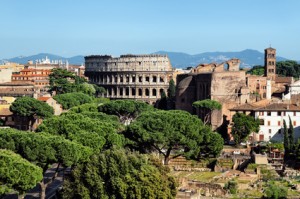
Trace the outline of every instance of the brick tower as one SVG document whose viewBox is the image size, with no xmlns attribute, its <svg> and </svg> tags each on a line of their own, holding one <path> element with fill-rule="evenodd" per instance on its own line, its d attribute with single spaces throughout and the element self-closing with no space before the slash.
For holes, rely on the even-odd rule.
<svg viewBox="0 0 300 199">
<path fill-rule="evenodd" d="M 270 47 L 270 48 L 265 49 L 265 76 L 273 80 L 275 80 L 276 74 L 276 49 Z"/>
</svg>

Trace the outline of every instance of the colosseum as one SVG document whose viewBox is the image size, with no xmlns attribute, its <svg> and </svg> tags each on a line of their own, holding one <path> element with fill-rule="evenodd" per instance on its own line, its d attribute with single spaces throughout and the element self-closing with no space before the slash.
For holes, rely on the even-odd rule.
<svg viewBox="0 0 300 199">
<path fill-rule="evenodd" d="M 172 77 L 172 67 L 168 57 L 165 55 L 122 55 L 119 57 L 114 57 L 107 55 L 93 55 L 85 57 L 85 65 L 86 69 L 85 74 L 88 77 L 90 82 L 103 87 L 107 90 L 105 97 L 113 99 L 135 99 L 142 100 L 148 103 L 153 104 L 160 98 L 163 91 L 167 93 L 169 81 Z"/>
</svg>

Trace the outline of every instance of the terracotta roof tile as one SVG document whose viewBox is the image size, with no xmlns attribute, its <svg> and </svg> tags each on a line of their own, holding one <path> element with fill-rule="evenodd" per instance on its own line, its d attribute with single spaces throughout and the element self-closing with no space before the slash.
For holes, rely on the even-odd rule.
<svg viewBox="0 0 300 199">
<path fill-rule="evenodd" d="M 51 98 L 52 97 L 38 97 L 40 98 L 36 98 L 40 101 L 44 101 L 44 102 Z"/>
<path fill-rule="evenodd" d="M 258 107 L 251 104 L 245 103 L 247 104 L 243 104 L 239 106 L 235 107 L 229 110 L 236 111 L 240 110 L 242 111 L 246 110 L 244 111 L 249 110 L 253 110 L 257 108 Z"/>
<path fill-rule="evenodd" d="M 293 81 L 293 77 L 277 77 L 276 76 L 275 83 L 286 83 L 291 84 Z"/>
<path fill-rule="evenodd" d="M 291 104 L 277 103 L 274 103 L 270 104 L 266 106 L 260 107 L 254 110 L 260 111 L 258 110 L 262 110 L 279 111 L 287 111 L 285 110 L 294 111 L 300 111 L 300 106 L 294 105 L 296 104 Z"/>
</svg>

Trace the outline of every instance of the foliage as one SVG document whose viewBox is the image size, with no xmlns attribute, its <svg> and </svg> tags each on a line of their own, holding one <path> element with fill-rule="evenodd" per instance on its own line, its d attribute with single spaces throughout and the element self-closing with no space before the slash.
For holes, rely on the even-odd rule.
<svg viewBox="0 0 300 199">
<path fill-rule="evenodd" d="M 211 155 L 215 157 L 219 155 L 223 148 L 224 141 L 222 137 L 219 133 L 209 131 L 208 129 L 206 133 L 204 133 L 202 144 L 203 142 L 203 144 L 200 149 L 202 156 L 209 157 L 207 156 Z"/>
<path fill-rule="evenodd" d="M 290 145 L 290 149 L 292 153 L 293 152 L 295 148 L 294 132 L 294 128 L 290 117 L 289 115 L 289 121 L 288 136 L 289 141 Z"/>
<path fill-rule="evenodd" d="M 99 105 L 110 102 L 110 99 L 108 98 L 100 97 L 96 97 L 98 98 L 94 98 L 93 103 L 95 103 Z"/>
<path fill-rule="evenodd" d="M 99 96 L 106 93 L 106 91 L 103 87 L 93 84 L 95 91 L 95 95 L 98 96 Z"/>
<path fill-rule="evenodd" d="M 148 156 L 130 152 L 123 150 L 118 150 L 114 149 L 112 150 L 108 150 L 102 153 L 92 156 L 91 161 L 77 166 L 72 172 L 70 178 L 67 179 L 64 184 L 63 194 L 63 198 L 101 198 L 105 199 L 112 198 L 125 199 L 130 198 L 134 199 L 151 198 L 175 198 L 176 194 L 176 184 L 173 177 L 168 176 L 168 169 L 164 167 L 155 160 L 149 159 Z"/>
<path fill-rule="evenodd" d="M 175 83 L 173 79 L 172 78 L 169 82 L 168 93 L 168 97 L 170 98 L 174 98 L 176 94 L 176 88 Z"/>
<path fill-rule="evenodd" d="M 76 76 L 71 72 L 70 72 L 65 69 L 58 68 L 54 68 L 49 76 L 49 84 L 50 82 L 49 91 L 51 92 L 55 91 L 57 95 L 58 94 L 61 94 L 77 92 L 81 92 L 91 96 L 97 95 L 97 96 L 102 93 L 105 92 L 104 88 L 91 84 L 87 83 L 86 79 L 82 78 L 83 77 Z"/>
<path fill-rule="evenodd" d="M 124 134 L 128 139 L 132 141 L 131 146 L 139 150 L 150 151 L 155 151 L 163 155 L 165 164 L 168 164 L 169 159 L 177 157 L 181 155 L 192 158 L 199 159 L 201 155 L 201 149 L 202 145 L 206 144 L 203 140 L 203 135 L 212 132 L 210 128 L 203 125 L 201 120 L 185 111 L 175 110 L 166 111 L 160 110 L 161 111 L 144 112 L 129 126 Z M 210 147 L 206 149 L 208 153 L 217 154 L 217 152 L 209 150 L 219 150 L 219 147 L 214 147 L 212 142 Z M 211 136 L 214 140 L 219 138 Z M 171 157 L 170 157 L 171 153 L 175 154 Z"/>
<path fill-rule="evenodd" d="M 254 163 L 250 163 L 249 165 L 248 163 L 247 169 L 255 169 L 259 166 L 258 165 Z"/>
<path fill-rule="evenodd" d="M 94 96 L 96 94 L 96 90 L 94 86 L 94 85 L 86 83 L 86 82 L 83 83 L 78 85 L 77 92 L 81 92 L 91 96 Z"/>
<path fill-rule="evenodd" d="M 285 76 L 290 77 L 299 78 L 300 74 L 300 66 L 296 61 L 288 60 L 286 61 L 281 61 L 276 63 L 276 73 L 281 76 Z"/>
<path fill-rule="evenodd" d="M 248 72 L 247 70 L 247 74 L 256 75 L 260 76 L 264 75 L 265 69 L 264 71 L 264 66 L 259 65 L 255 65 L 257 66 L 253 66 Z"/>
<path fill-rule="evenodd" d="M 295 143 L 294 136 L 294 128 L 290 116 L 289 119 L 289 128 L 287 128 L 286 122 L 284 119 L 284 142 L 285 156 L 285 160 L 286 160 L 290 159 L 294 157 L 294 151 L 297 147 Z"/>
<path fill-rule="evenodd" d="M 115 115 L 119 117 L 121 122 L 126 125 L 130 124 L 138 115 L 145 111 L 152 110 L 153 110 L 153 106 L 149 105 L 144 102 L 132 100 L 116 100 L 100 105 L 98 110 L 107 114 L 111 115 Z"/>
<path fill-rule="evenodd" d="M 46 103 L 30 97 L 22 97 L 18 98 L 11 104 L 10 109 L 13 113 L 20 116 L 31 117 L 35 116 L 37 117 L 44 118 L 51 117 L 54 113 L 54 112 L 53 108 Z"/>
<path fill-rule="evenodd" d="M 54 136 L 47 134 L 40 134 L 29 132 L 20 131 L 12 129 L 0 129 L 0 148 L 5 149 L 11 150 L 19 154 L 24 158 L 31 162 L 35 163 L 39 166 L 43 168 L 43 173 L 45 173 L 49 166 L 54 163 L 58 163 L 58 166 L 61 165 L 65 167 L 69 167 L 88 160 L 92 153 L 91 149 L 65 139 L 60 136 Z M 45 183 L 43 179 L 40 183 L 41 189 L 40 197 L 45 198 L 46 187 L 54 180 L 56 175 L 52 179 L 46 183 Z"/>
<path fill-rule="evenodd" d="M 32 162 L 36 162 L 40 167 L 46 164 L 59 163 L 65 166 L 70 166 L 78 162 L 82 161 L 86 161 L 89 156 L 91 152 L 90 148 L 81 145 L 67 140 L 60 136 L 53 136 L 48 134 L 36 133 L 20 131 L 13 129 L 0 129 L 0 148 L 5 149 L 11 150 L 19 154 L 24 158 Z"/>
<path fill-rule="evenodd" d="M 19 155 L 12 152 L 12 151 L 0 149 L 0 196 L 7 193 L 12 190 L 16 190 L 20 194 L 24 194 L 27 190 L 31 189 L 36 186 L 37 183 L 41 181 L 43 177 L 42 173 L 42 169 L 35 165 L 24 159 Z"/>
<path fill-rule="evenodd" d="M 63 109 L 69 109 L 75 106 L 79 106 L 79 105 L 87 103 L 91 103 L 93 100 L 93 98 L 86 94 L 78 92 L 73 92 L 75 93 L 69 93 L 61 94 L 54 96 L 54 98 L 58 103 L 62 105 Z"/>
<path fill-rule="evenodd" d="M 284 151 L 284 147 L 283 143 L 279 142 L 274 142 L 276 143 L 268 143 L 267 147 L 270 148 L 274 149 L 278 149 L 280 151 Z"/>
<path fill-rule="evenodd" d="M 232 131 L 231 133 L 233 136 L 236 144 L 238 144 L 246 140 L 250 133 L 255 132 L 256 134 L 259 130 L 259 120 L 254 118 L 254 117 L 240 113 L 236 113 L 233 117 L 232 121 L 233 121 Z"/>
<path fill-rule="evenodd" d="M 225 185 L 224 188 L 224 189 L 229 190 L 230 193 L 232 194 L 236 194 L 238 189 L 237 182 L 233 180 L 228 181 Z"/>
<path fill-rule="evenodd" d="M 201 100 L 193 102 L 192 106 L 196 108 L 198 108 L 202 109 L 202 110 L 207 112 L 205 116 L 203 121 L 205 125 L 206 124 L 209 123 L 211 119 L 212 112 L 215 110 L 220 110 L 222 109 L 222 105 L 218 102 L 214 100 L 208 99 L 204 99 L 206 100 Z"/>
<path fill-rule="evenodd" d="M 287 159 L 290 152 L 290 142 L 289 138 L 288 131 L 287 127 L 286 122 L 287 121 L 283 120 L 284 130 L 284 143 L 285 155 L 285 159 Z"/>
<path fill-rule="evenodd" d="M 274 183 L 274 181 L 273 183 L 272 181 L 268 183 L 268 187 L 265 190 L 265 196 L 263 197 L 270 199 L 282 199 L 287 198 L 287 188 L 284 187 Z"/>
<path fill-rule="evenodd" d="M 60 94 L 72 92 L 74 91 L 74 84 L 70 81 L 73 80 L 74 82 L 75 76 L 72 72 L 70 72 L 64 69 L 58 68 L 53 68 L 50 75 L 49 76 L 49 81 L 50 85 L 49 89 L 51 92 L 55 90 L 56 94 Z"/>
<path fill-rule="evenodd" d="M 122 146 L 124 141 L 124 135 L 118 134 L 118 130 L 123 129 L 121 125 L 118 121 L 117 117 L 104 114 L 105 113 L 91 112 L 73 113 L 71 110 L 70 112 L 57 116 L 51 118 L 43 121 L 43 123 L 37 128 L 36 132 L 45 132 L 54 135 L 60 135 L 69 140 L 77 142 L 85 146 L 91 147 L 95 150 L 100 151 L 104 147 L 109 147 L 115 145 Z"/>
<path fill-rule="evenodd" d="M 98 112 L 98 105 L 95 103 L 87 103 L 73 107 L 67 112 L 71 113 L 70 112 L 76 113 L 89 112 Z"/>
<path fill-rule="evenodd" d="M 299 65 L 296 61 L 288 60 L 286 61 L 281 61 L 276 63 L 276 72 L 279 76 L 290 77 L 299 78 L 300 74 L 300 63 Z M 254 67 L 246 73 L 254 75 L 260 75 L 258 76 L 264 75 L 264 66 L 261 66 L 259 65 Z"/>
</svg>

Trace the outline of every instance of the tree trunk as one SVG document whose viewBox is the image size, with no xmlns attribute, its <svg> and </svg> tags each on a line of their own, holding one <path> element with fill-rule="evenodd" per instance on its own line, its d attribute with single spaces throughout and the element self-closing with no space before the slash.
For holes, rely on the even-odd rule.
<svg viewBox="0 0 300 199">
<path fill-rule="evenodd" d="M 164 165 L 168 165 L 170 158 L 169 159 L 172 148 L 168 148 L 166 153 L 164 161 Z"/>
<path fill-rule="evenodd" d="M 40 188 L 41 186 L 40 195 L 40 199 L 45 199 L 46 197 L 46 184 L 45 184 L 43 179 L 41 183 L 40 181 Z"/>
</svg>

